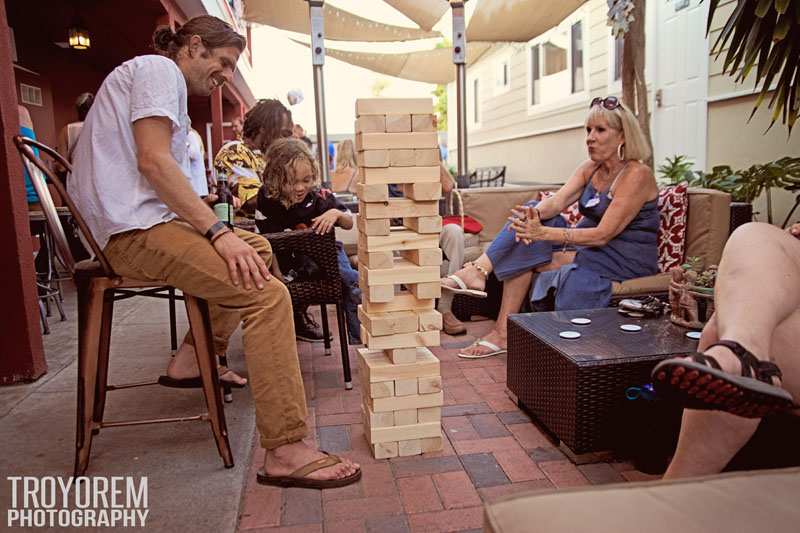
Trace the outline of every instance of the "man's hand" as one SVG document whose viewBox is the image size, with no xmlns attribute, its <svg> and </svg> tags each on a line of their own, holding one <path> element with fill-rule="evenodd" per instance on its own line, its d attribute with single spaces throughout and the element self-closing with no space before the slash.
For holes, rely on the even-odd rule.
<svg viewBox="0 0 800 533">
<path fill-rule="evenodd" d="M 242 279 L 245 289 L 250 290 L 253 284 L 259 289 L 263 289 L 265 282 L 271 279 L 267 266 L 256 250 L 231 231 L 215 239 L 212 245 L 220 256 L 226 261 L 233 284 L 237 286 Z"/>
<path fill-rule="evenodd" d="M 324 234 L 330 231 L 338 220 L 341 213 L 338 209 L 332 208 L 321 215 L 313 219 L 311 228 L 318 234 Z"/>
<path fill-rule="evenodd" d="M 799 239 L 800 239 L 800 222 L 798 222 L 789 227 L 787 230 L 790 234 Z"/>
</svg>

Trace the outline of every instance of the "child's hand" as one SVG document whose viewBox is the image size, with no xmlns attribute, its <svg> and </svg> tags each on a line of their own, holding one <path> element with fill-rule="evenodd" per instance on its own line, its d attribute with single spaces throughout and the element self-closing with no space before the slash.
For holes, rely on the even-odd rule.
<svg viewBox="0 0 800 533">
<path fill-rule="evenodd" d="M 332 230 L 338 220 L 341 213 L 338 209 L 332 208 L 321 215 L 313 219 L 311 228 L 318 234 L 325 234 Z"/>
</svg>

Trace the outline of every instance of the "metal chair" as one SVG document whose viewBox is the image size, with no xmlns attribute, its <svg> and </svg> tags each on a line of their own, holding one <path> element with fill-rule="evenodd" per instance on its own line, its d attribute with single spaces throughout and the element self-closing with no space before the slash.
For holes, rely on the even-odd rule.
<svg viewBox="0 0 800 533">
<path fill-rule="evenodd" d="M 346 322 L 343 304 L 342 283 L 338 263 L 334 232 L 320 235 L 311 230 L 299 230 L 285 232 L 264 234 L 276 255 L 285 250 L 304 255 L 313 260 L 321 270 L 320 279 L 311 281 L 295 281 L 287 285 L 292 298 L 292 304 L 295 309 L 303 309 L 310 305 L 320 305 L 326 356 L 330 354 L 330 342 L 328 318 L 325 304 L 332 304 L 336 306 L 345 389 L 352 389 L 352 383 Z"/>
<path fill-rule="evenodd" d="M 503 187 L 505 183 L 505 178 L 506 166 L 493 166 L 489 167 L 482 167 L 474 169 L 469 175 L 469 188 L 482 187 Z"/>
<path fill-rule="evenodd" d="M 115 385 L 108 385 L 109 353 L 115 291 L 125 291 L 128 298 L 134 290 L 151 291 L 164 288 L 164 284 L 124 278 L 115 273 L 90 232 L 84 220 L 59 179 L 30 148 L 35 147 L 71 171 L 71 165 L 53 149 L 30 138 L 15 136 L 14 142 L 31 176 L 55 245 L 53 250 L 74 278 L 78 293 L 78 335 L 77 427 L 74 476 L 82 476 L 88 467 L 92 439 L 102 428 L 165 422 L 206 421 L 210 423 L 218 450 L 227 469 L 235 465 L 229 444 L 212 339 L 207 301 L 188 294 L 183 295 L 192 332 L 208 412 L 195 416 L 141 420 L 103 421 L 107 391 L 155 384 L 155 381 Z M 95 257 L 76 263 L 71 252 L 62 226 L 45 182 L 45 175 L 62 197 Z"/>
</svg>

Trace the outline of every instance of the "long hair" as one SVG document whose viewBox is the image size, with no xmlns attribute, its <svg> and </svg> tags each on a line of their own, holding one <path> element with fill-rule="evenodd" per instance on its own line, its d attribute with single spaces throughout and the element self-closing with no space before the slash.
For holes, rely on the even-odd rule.
<svg viewBox="0 0 800 533">
<path fill-rule="evenodd" d="M 624 159 L 644 161 L 650 156 L 651 152 L 643 132 L 635 116 L 628 107 L 620 102 L 620 107 L 616 109 L 612 110 L 607 109 L 601 105 L 596 105 L 592 106 L 586 119 L 586 124 L 595 119 L 599 118 L 605 121 L 609 127 L 623 132 L 624 138 Z"/>
<path fill-rule="evenodd" d="M 289 208 L 292 204 L 292 190 L 295 178 L 294 171 L 295 162 L 305 161 L 310 165 L 314 176 L 314 186 L 319 185 L 319 169 L 316 161 L 304 142 L 294 138 L 282 138 L 274 141 L 269 147 L 265 155 L 266 166 L 262 176 L 267 196 L 279 200 L 284 207 Z"/>
<path fill-rule="evenodd" d="M 347 167 L 352 168 L 356 168 L 357 166 L 353 141 L 349 139 L 345 139 L 338 144 L 337 148 L 336 165 L 336 169 Z"/>
<path fill-rule="evenodd" d="M 263 130 L 264 134 L 260 140 L 260 146 L 256 147 L 264 153 L 275 140 L 292 134 L 292 114 L 280 101 L 273 99 L 261 99 L 246 113 L 242 131 L 243 139 L 255 140 Z M 284 128 L 284 117 L 288 118 L 288 128 Z"/>
<path fill-rule="evenodd" d="M 226 47 L 236 47 L 241 53 L 246 45 L 246 39 L 235 31 L 230 25 L 218 18 L 208 15 L 202 15 L 191 19 L 181 26 L 176 28 L 175 32 L 168 26 L 161 26 L 156 29 L 152 38 L 155 51 L 174 60 L 177 56 L 179 50 L 188 44 L 193 35 L 197 35 L 201 38 L 204 48 L 211 49 Z"/>
</svg>

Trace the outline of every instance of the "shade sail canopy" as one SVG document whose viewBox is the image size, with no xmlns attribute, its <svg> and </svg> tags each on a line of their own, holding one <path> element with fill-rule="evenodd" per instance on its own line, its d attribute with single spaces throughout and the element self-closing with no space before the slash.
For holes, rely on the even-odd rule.
<svg viewBox="0 0 800 533">
<path fill-rule="evenodd" d="M 402 41 L 441 37 L 440 32 L 390 25 L 364 18 L 332 6 L 326 3 L 323 7 L 325 38 L 344 41 L 383 42 Z M 244 18 L 250 21 L 294 32 L 308 34 L 310 30 L 310 17 L 308 3 L 304 0 L 246 0 Z"/>
<path fill-rule="evenodd" d="M 434 25 L 440 20 L 449 7 L 447 0 L 385 0 L 383 1 L 395 8 L 417 24 L 422 30 L 431 30 Z"/>
<path fill-rule="evenodd" d="M 326 47 L 326 56 L 334 58 L 376 72 L 409 80 L 435 84 L 446 84 L 452 82 L 455 77 L 455 68 L 453 64 L 451 48 L 441 48 L 422 51 L 394 54 L 347 51 Z M 466 45 L 468 65 L 476 61 L 492 47 L 492 43 L 471 42 Z M 308 47 L 307 43 L 294 41 Z"/>
<path fill-rule="evenodd" d="M 557 25 L 587 0 L 483 0 L 478 2 L 467 27 L 466 34 L 468 40 L 491 42 L 526 42 L 534 38 Z"/>
</svg>

